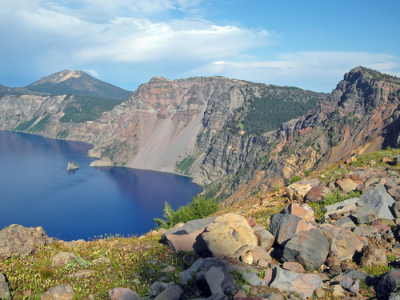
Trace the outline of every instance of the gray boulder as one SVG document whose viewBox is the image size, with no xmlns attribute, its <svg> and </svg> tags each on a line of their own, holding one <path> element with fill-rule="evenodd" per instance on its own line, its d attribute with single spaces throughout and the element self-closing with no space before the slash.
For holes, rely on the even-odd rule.
<svg viewBox="0 0 400 300">
<path fill-rule="evenodd" d="M 357 224 L 366 224 L 376 220 L 379 218 L 379 207 L 371 207 L 365 206 L 367 207 L 359 207 L 357 211 L 353 214 L 349 217 Z"/>
<path fill-rule="evenodd" d="M 295 292 L 304 296 L 302 298 L 311 297 L 316 290 L 322 288 L 322 280 L 320 276 L 316 274 L 305 274 L 295 273 L 290 271 L 284 270 L 277 266 L 273 266 L 273 281 L 270 285 L 271 288 L 276 288 L 284 292 Z"/>
<path fill-rule="evenodd" d="M 323 207 L 322 210 L 325 212 L 334 212 L 345 207 L 346 206 L 350 204 L 358 202 L 360 198 L 352 198 L 334 204 Z"/>
<path fill-rule="evenodd" d="M 351 259 L 356 251 L 361 251 L 362 247 L 362 243 L 350 230 L 343 228 L 327 224 L 323 224 L 318 228 L 320 231 L 329 242 L 329 254 L 337 257 L 342 261 L 346 260 Z"/>
<path fill-rule="evenodd" d="M 196 275 L 199 279 L 199 277 L 203 277 L 205 281 L 205 274 L 212 266 L 217 267 L 228 267 L 228 263 L 226 260 L 216 257 L 212 258 L 201 258 L 196 261 L 190 268 L 182 272 L 178 275 L 181 279 L 181 283 L 186 285 L 188 281 Z"/>
<path fill-rule="evenodd" d="M 382 298 L 389 295 L 390 294 L 396 292 L 400 287 L 400 270 L 398 269 L 391 269 L 389 272 L 382 275 L 375 285 L 375 290 L 378 296 Z"/>
<path fill-rule="evenodd" d="M 256 235 L 258 241 L 258 245 L 263 249 L 266 251 L 268 251 L 272 246 L 275 240 L 275 238 L 269 231 L 265 229 L 265 227 L 255 229 L 255 227 L 253 227 L 255 235 Z"/>
<path fill-rule="evenodd" d="M 5 278 L 3 274 L 1 272 L 0 275 L 0 299 L 11 299 L 11 294 L 8 285 L 5 281 Z"/>
<path fill-rule="evenodd" d="M 257 273 L 253 272 L 241 272 L 242 276 L 251 284 L 249 285 L 256 286 L 265 286 L 267 285 L 265 281 L 262 279 L 258 277 Z"/>
<path fill-rule="evenodd" d="M 27 228 L 20 225 L 13 224 L 5 228 L 0 231 L 0 258 L 4 259 L 17 256 L 22 257 L 36 253 L 37 247 L 46 245 L 52 243 L 53 239 L 48 237 L 42 227 L 32 228 Z"/>
<path fill-rule="evenodd" d="M 216 294 L 223 293 L 227 295 L 232 294 L 235 290 L 235 281 L 231 273 L 227 271 L 226 267 L 216 267 L 212 266 L 205 274 L 205 279 L 209 287 L 212 294 Z"/>
<path fill-rule="evenodd" d="M 206 245 L 204 241 L 201 237 L 201 233 L 204 231 L 205 227 L 212 223 L 216 217 L 208 217 L 210 218 L 201 219 L 190 221 L 181 227 L 172 229 L 164 233 L 161 237 L 161 242 L 168 246 L 176 252 L 185 251 L 196 251 L 199 255 L 207 254 L 208 252 Z"/>
<path fill-rule="evenodd" d="M 183 289 L 179 286 L 174 284 L 162 292 L 156 297 L 155 296 L 154 300 L 179 300 L 181 296 L 183 293 Z"/>
<path fill-rule="evenodd" d="M 362 203 L 366 206 L 371 207 L 375 207 L 379 208 L 379 218 L 391 219 L 395 219 L 391 211 L 393 206 L 395 202 L 391 196 L 387 193 L 379 190 L 368 190 L 361 196 L 360 201 L 360 203 Z"/>
<path fill-rule="evenodd" d="M 391 294 L 388 299 L 389 300 L 400 300 L 400 293 L 393 293 L 395 294 Z"/>
<path fill-rule="evenodd" d="M 325 261 L 328 255 L 329 251 L 329 242 L 319 230 L 315 229 L 310 229 L 312 230 L 300 232 L 287 242 L 284 247 L 283 254 L 283 260 L 288 261 L 295 261 L 301 264 L 307 270 L 314 270 L 319 268 Z"/>
<path fill-rule="evenodd" d="M 305 220 L 295 215 L 291 214 L 273 214 L 270 219 L 270 231 L 275 238 L 275 241 L 280 245 L 286 242 L 293 237 L 298 233 L 302 231 L 307 231 L 315 227 Z"/>
<path fill-rule="evenodd" d="M 155 297 L 161 293 L 165 290 L 174 285 L 174 283 L 172 282 L 168 283 L 160 282 L 154 282 L 149 289 L 148 293 L 150 297 Z"/>
</svg>

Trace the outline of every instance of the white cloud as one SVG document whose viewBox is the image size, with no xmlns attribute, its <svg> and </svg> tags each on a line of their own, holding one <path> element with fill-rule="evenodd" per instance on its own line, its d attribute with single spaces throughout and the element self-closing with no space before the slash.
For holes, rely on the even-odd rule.
<svg viewBox="0 0 400 300">
<path fill-rule="evenodd" d="M 20 7 L 13 14 L 8 16 L 7 20 L 0 21 L 0 28 L 14 28 L 19 34 L 11 36 L 20 36 L 21 42 L 30 47 L 34 51 L 36 46 L 41 49 L 47 62 L 54 57 L 58 60 L 60 55 L 68 53 L 68 59 L 80 62 L 101 61 L 115 61 L 132 62 L 155 61 L 161 59 L 180 60 L 184 59 L 201 60 L 212 60 L 222 57 L 228 58 L 255 47 L 268 44 L 271 34 L 264 30 L 256 30 L 245 29 L 230 25 L 219 26 L 202 19 L 171 20 L 167 22 L 153 22 L 147 18 L 125 17 L 118 16 L 106 23 L 98 23 L 82 18 L 79 14 L 86 11 L 86 6 L 79 9 L 61 7 L 61 2 L 51 1 L 41 5 L 29 5 L 24 9 Z M 124 7 L 128 9 L 148 10 L 147 5 L 153 9 L 184 9 L 198 5 L 201 0 L 141 0 L 131 1 L 123 0 L 109 1 L 101 0 L 102 8 L 107 8 L 111 10 Z M 94 0 L 81 1 L 90 7 Z M 74 14 L 70 13 L 71 9 L 77 12 Z M 17 0 L 17 4 L 24 1 Z"/>
<path fill-rule="evenodd" d="M 342 78 L 344 74 L 354 67 L 363 66 L 383 72 L 387 72 L 391 74 L 395 74 L 392 70 L 400 66 L 400 58 L 394 55 L 357 52 L 339 52 L 332 51 L 328 52 L 305 52 L 289 53 L 281 55 L 275 60 L 228 61 L 220 60 L 207 64 L 202 67 L 187 72 L 185 75 L 189 76 L 209 74 L 216 74 L 224 76 L 252 81 L 269 83 L 281 85 L 295 85 L 311 89 L 322 91 L 328 91 L 334 88 L 336 83 Z"/>
<path fill-rule="evenodd" d="M 98 78 L 100 77 L 98 71 L 92 70 L 84 70 L 84 72 L 85 72 L 97 78 Z"/>
</svg>

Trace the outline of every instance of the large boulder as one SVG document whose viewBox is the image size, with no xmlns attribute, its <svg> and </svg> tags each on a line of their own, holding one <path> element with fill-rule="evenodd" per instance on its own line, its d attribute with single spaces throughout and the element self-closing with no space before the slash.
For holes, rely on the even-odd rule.
<svg viewBox="0 0 400 300">
<path fill-rule="evenodd" d="M 324 224 L 318 227 L 318 228 L 325 237 L 329 242 L 329 254 L 337 257 L 342 261 L 346 260 L 351 259 L 356 251 L 361 251 L 363 246 L 362 242 L 353 234 L 350 230 L 332 225 L 328 224 Z"/>
<path fill-rule="evenodd" d="M 253 249 L 257 246 L 257 238 L 253 230 L 244 217 L 234 213 L 229 213 L 224 215 L 217 217 L 211 224 L 207 226 L 202 234 L 202 237 L 206 244 L 209 251 L 215 256 L 222 257 L 226 256 L 238 258 L 245 253 Z"/>
<path fill-rule="evenodd" d="M 362 267 L 373 267 L 386 266 L 388 263 L 388 258 L 387 260 L 386 252 L 384 248 L 378 248 L 380 247 L 373 245 L 371 245 L 364 249 L 363 254 L 361 258 L 361 263 Z"/>
<path fill-rule="evenodd" d="M 359 202 L 366 206 L 371 207 L 375 207 L 379 208 L 379 218 L 391 219 L 395 219 L 391 211 L 392 207 L 393 207 L 395 202 L 391 196 L 387 193 L 379 190 L 367 190 L 361 197 Z"/>
<path fill-rule="evenodd" d="M 295 292 L 303 296 L 303 298 L 312 297 L 316 290 L 322 288 L 323 283 L 321 277 L 316 274 L 305 274 L 297 273 L 281 269 L 280 267 L 274 265 L 273 270 L 273 281 L 270 285 L 271 288 L 277 288 L 283 292 L 287 292 L 291 293 Z"/>
<path fill-rule="evenodd" d="M 377 294 L 380 298 L 382 298 L 396 291 L 400 288 L 400 270 L 398 269 L 392 269 L 387 273 L 383 274 L 377 282 L 374 287 Z"/>
<path fill-rule="evenodd" d="M 68 300 L 73 299 L 74 295 L 74 293 L 71 285 L 67 284 L 61 284 L 49 289 L 48 291 L 42 294 L 41 295 L 41 300 Z"/>
<path fill-rule="evenodd" d="M 274 236 L 276 241 L 279 245 L 283 244 L 294 236 L 298 233 L 302 231 L 307 231 L 315 227 L 312 224 L 301 218 L 295 215 L 289 214 L 273 214 L 270 219 L 270 231 Z"/>
<path fill-rule="evenodd" d="M 37 247 L 46 245 L 52 243 L 53 239 L 48 237 L 42 227 L 32 228 L 27 228 L 20 225 L 13 224 L 5 228 L 0 231 L 0 258 L 4 259 L 17 256 L 22 257 L 36 253 Z"/>
<path fill-rule="evenodd" d="M 319 230 L 315 229 L 312 229 L 308 231 L 303 231 L 298 233 L 285 244 L 283 252 L 283 261 L 295 261 L 301 264 L 307 270 L 314 270 L 319 268 L 325 261 L 328 255 L 329 251 L 329 242 Z"/>
<path fill-rule="evenodd" d="M 161 242 L 167 245 L 171 248 L 176 252 L 185 251 L 189 252 L 193 250 L 200 254 L 204 254 L 208 251 L 206 245 L 201 237 L 201 233 L 203 233 L 205 227 L 212 223 L 216 217 L 208 217 L 210 218 L 201 219 L 190 221 L 181 227 L 172 229 L 162 234 L 161 238 Z"/>
<path fill-rule="evenodd" d="M 340 181 L 339 185 L 342 190 L 346 193 L 349 193 L 351 191 L 357 190 L 356 189 L 359 184 L 359 183 L 353 181 L 352 179 L 348 178 L 349 179 L 345 179 L 341 181 Z"/>
</svg>

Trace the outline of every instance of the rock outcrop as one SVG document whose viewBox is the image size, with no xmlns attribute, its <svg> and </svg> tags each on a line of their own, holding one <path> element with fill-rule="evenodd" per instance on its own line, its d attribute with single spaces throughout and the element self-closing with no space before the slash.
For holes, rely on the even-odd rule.
<svg viewBox="0 0 400 300">
<path fill-rule="evenodd" d="M 46 245 L 52 243 L 53 239 L 48 237 L 42 227 L 32 228 L 27 228 L 20 225 L 13 224 L 5 228 L 0 231 L 0 258 L 4 259 L 17 256 L 22 257 L 36 253 L 38 247 Z"/>
<path fill-rule="evenodd" d="M 73 170 L 79 169 L 81 167 L 74 161 L 70 162 L 68 162 L 66 170 L 68 171 Z"/>
</svg>

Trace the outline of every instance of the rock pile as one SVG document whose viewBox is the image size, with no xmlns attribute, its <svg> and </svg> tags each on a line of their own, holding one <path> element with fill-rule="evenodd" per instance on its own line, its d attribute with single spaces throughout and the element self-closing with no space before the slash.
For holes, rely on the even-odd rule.
<svg viewBox="0 0 400 300">
<path fill-rule="evenodd" d="M 273 214 L 269 219 L 269 227 L 261 226 L 251 217 L 247 218 L 235 213 L 228 213 L 220 216 L 191 221 L 163 233 L 161 241 L 176 252 L 195 251 L 201 257 L 179 275 L 179 285 L 173 282 L 163 282 L 170 277 L 164 276 L 152 284 L 147 298 L 159 300 L 200 299 L 219 300 L 232 299 L 284 299 L 283 293 L 293 300 L 315 296 L 321 298 L 326 296 L 342 298 L 349 297 L 364 298 L 360 293 L 361 286 L 368 286 L 369 291 L 379 299 L 400 299 L 400 293 L 396 293 L 400 287 L 400 271 L 394 268 L 380 276 L 370 276 L 364 271 L 391 265 L 397 267 L 399 262 L 389 262 L 388 255 L 399 258 L 400 254 L 399 233 L 397 226 L 400 222 L 399 175 L 394 171 L 370 168 L 356 170 L 345 175 L 329 187 L 317 179 L 298 182 L 288 187 L 287 198 L 302 202 L 320 202 L 327 193 L 326 189 L 348 191 L 363 191 L 362 196 L 325 206 L 324 215 L 318 224 L 314 210 L 306 203 L 290 203 L 279 213 Z M 0 231 L 0 254 L 2 258 L 32 254 L 36 247 L 52 242 L 41 228 L 27 228 L 17 225 L 12 225 Z M 70 285 L 59 285 L 42 294 L 41 299 L 71 299 L 75 296 Z M 110 299 L 143 299 L 129 288 L 115 288 L 109 292 Z M 78 258 L 73 253 L 61 252 L 50 258 L 52 266 L 59 267 Z M 0 297 L 8 298 L 10 293 L 4 276 L 0 272 Z M 95 270 L 80 270 L 68 276 L 83 278 L 91 276 Z M 95 260 L 91 264 L 110 264 L 110 260 L 105 257 Z M 241 276 L 247 283 L 243 286 L 238 286 L 237 276 Z M 165 274 L 175 269 L 167 266 L 159 272 Z M 281 293 L 271 293 L 269 288 L 278 289 Z M 192 293 L 186 292 L 189 284 Z M 259 297 L 247 297 L 246 293 Z"/>
<path fill-rule="evenodd" d="M 388 251 L 398 257 L 400 253 L 395 240 L 398 234 L 395 225 L 400 223 L 400 204 L 396 205 L 399 177 L 396 172 L 370 168 L 351 172 L 335 182 L 331 189 L 339 188 L 345 192 L 356 191 L 365 191 L 362 196 L 324 207 L 325 215 L 319 225 L 315 221 L 314 211 L 306 204 L 290 203 L 281 213 L 272 215 L 270 219 L 269 230 L 235 214 L 226 214 L 198 225 L 196 229 L 197 236 L 193 237 L 193 232 L 187 234 L 178 230 L 180 243 L 188 237 L 197 243 L 201 242 L 204 247 L 199 253 L 204 256 L 205 252 L 216 258 L 225 258 L 229 265 L 219 262 L 220 266 L 212 266 L 202 272 L 215 272 L 216 267 L 230 271 L 233 267 L 240 271 L 253 287 L 257 287 L 261 298 L 265 296 L 260 292 L 265 285 L 290 293 L 295 292 L 305 297 L 326 294 L 322 289 L 330 288 L 333 296 L 342 297 L 349 293 L 358 294 L 360 290 L 360 282 L 364 282 L 376 291 L 379 296 L 385 297 L 397 290 L 397 273 L 393 270 L 376 279 L 368 275 L 359 267 L 368 268 L 388 265 L 387 255 Z M 309 202 L 321 202 L 329 187 L 315 179 L 302 182 L 297 182 L 288 187 L 288 197 L 293 200 Z M 174 248 L 176 230 L 163 234 L 163 242 Z M 260 278 L 254 267 L 249 266 L 255 264 L 259 267 L 271 267 L 265 277 Z M 231 258 L 236 258 L 247 264 L 247 271 L 238 269 L 239 263 L 233 264 Z M 229 292 L 220 287 L 217 292 L 230 296 Z M 392 247 L 385 248 L 378 243 L 383 241 Z M 190 221 L 192 227 L 200 220 Z M 190 272 L 184 276 L 187 282 Z M 197 261 L 193 266 L 197 267 Z"/>
</svg>

